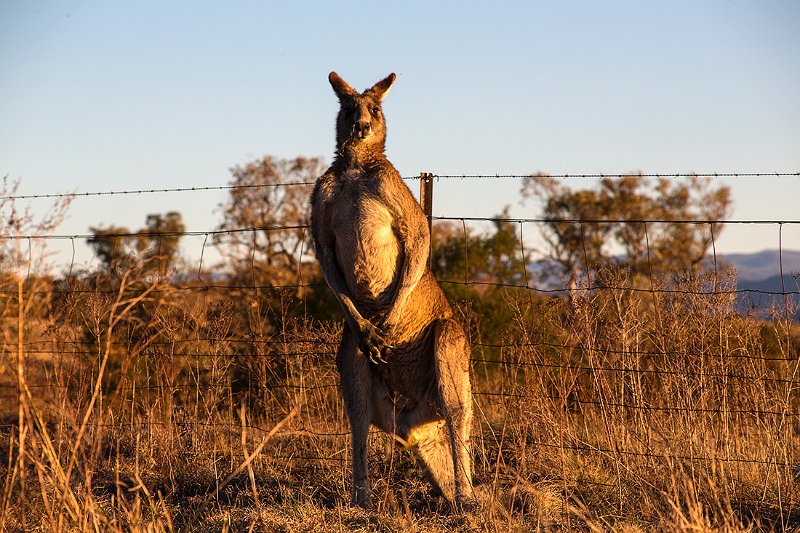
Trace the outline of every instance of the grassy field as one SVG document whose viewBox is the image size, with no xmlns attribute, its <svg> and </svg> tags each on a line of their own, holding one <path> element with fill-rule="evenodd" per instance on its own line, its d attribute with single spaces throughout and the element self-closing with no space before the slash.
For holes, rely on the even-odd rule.
<svg viewBox="0 0 800 533">
<path fill-rule="evenodd" d="M 333 361 L 340 329 L 335 321 L 311 321 L 304 316 L 302 302 L 276 290 L 267 298 L 258 289 L 175 285 L 126 277 L 101 283 L 78 278 L 63 280 L 2 278 L 3 331 L 0 367 L 0 477 L 2 484 L 0 529 L 6 531 L 573 531 L 756 531 L 800 528 L 797 363 L 800 330 L 784 318 L 797 311 L 781 299 L 771 315 L 742 312 L 735 299 L 733 278 L 707 273 L 680 279 L 652 280 L 646 291 L 620 273 L 605 273 L 602 287 L 575 299 L 541 298 L 509 290 L 497 305 L 507 306 L 513 317 L 493 339 L 484 338 L 481 318 L 463 301 L 457 310 L 473 344 L 475 482 L 482 506 L 473 514 L 452 513 L 445 502 L 433 495 L 409 453 L 378 432 L 371 433 L 369 461 L 375 510 L 369 512 L 349 507 L 349 437 Z"/>
</svg>

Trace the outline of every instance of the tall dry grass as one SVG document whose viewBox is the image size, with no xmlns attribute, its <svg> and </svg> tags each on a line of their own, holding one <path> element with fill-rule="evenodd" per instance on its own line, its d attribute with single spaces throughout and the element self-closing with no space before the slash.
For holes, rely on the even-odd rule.
<svg viewBox="0 0 800 533">
<path fill-rule="evenodd" d="M 432 495 L 411 457 L 378 431 L 371 434 L 370 465 L 376 511 L 349 509 L 349 439 L 333 359 L 340 330 L 337 323 L 308 321 L 289 294 L 203 285 L 176 287 L 165 280 L 76 275 L 61 280 L 5 275 L 0 282 L 3 337 L 0 379 L 0 476 L 3 480 L 0 529 L 9 531 L 250 530 L 283 531 L 350 530 L 418 531 L 643 530 L 779 530 L 798 526 L 798 327 L 785 319 L 794 312 L 778 305 L 772 318 L 743 313 L 727 290 L 734 286 L 734 277 L 707 272 L 645 283 L 611 271 L 599 274 L 594 286 L 571 301 L 508 291 L 502 303 L 514 311 L 500 341 L 483 341 L 479 318 L 464 304 L 458 311 L 472 337 L 476 420 L 473 435 L 477 489 L 483 505 L 475 515 L 451 514 L 443 501 Z"/>
</svg>

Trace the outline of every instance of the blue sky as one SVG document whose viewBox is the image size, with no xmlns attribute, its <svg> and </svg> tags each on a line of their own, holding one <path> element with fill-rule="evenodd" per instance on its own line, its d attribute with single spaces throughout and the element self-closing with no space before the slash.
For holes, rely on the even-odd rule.
<svg viewBox="0 0 800 533">
<path fill-rule="evenodd" d="M 367 4 L 363 2 L 47 2 L 3 0 L 0 13 L 0 174 L 22 180 L 21 193 L 224 185 L 229 179 L 229 167 L 268 154 L 283 157 L 319 155 L 331 160 L 337 104 L 326 77 L 334 69 L 357 88 L 365 88 L 393 70 L 399 77 L 384 106 L 389 123 L 388 156 L 405 177 L 427 171 L 442 174 L 568 173 L 795 172 L 800 169 L 800 3 L 794 1 L 552 2 L 406 2 Z M 91 224 L 142 226 L 148 213 L 181 210 L 189 230 L 209 230 L 218 225 L 223 192 L 77 199 L 60 233 L 85 234 Z M 518 180 L 456 180 L 437 183 L 434 214 L 441 216 L 492 216 L 509 203 L 513 216 L 536 217 L 537 205 L 520 205 Z M 800 219 L 800 177 L 726 179 L 734 191 L 734 219 Z M 729 227 L 718 242 L 718 251 L 750 251 L 777 247 L 777 228 Z M 800 227 L 785 226 L 783 245 L 800 250 Z M 186 242 L 183 250 L 190 256 L 199 255 L 199 245 Z M 44 200 L 36 200 L 33 209 L 44 209 Z"/>
</svg>

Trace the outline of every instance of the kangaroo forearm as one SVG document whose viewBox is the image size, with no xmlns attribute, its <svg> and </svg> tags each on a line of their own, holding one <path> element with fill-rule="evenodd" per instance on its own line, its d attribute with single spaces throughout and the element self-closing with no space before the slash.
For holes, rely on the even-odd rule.
<svg viewBox="0 0 800 533">
<path fill-rule="evenodd" d="M 341 306 L 346 319 L 352 328 L 353 328 L 357 331 L 363 330 L 363 323 L 367 321 L 358 311 L 349 296 L 344 293 L 334 293 Z"/>
<path fill-rule="evenodd" d="M 386 314 L 386 318 L 388 322 L 395 322 L 401 314 L 407 300 L 422 278 L 427 268 L 429 250 L 428 246 L 429 240 L 424 238 L 420 238 L 410 243 L 405 248 L 403 268 L 397 291 Z"/>
<path fill-rule="evenodd" d="M 332 249 L 326 246 L 319 246 L 317 250 L 319 261 L 324 278 L 342 308 L 345 318 L 353 329 L 360 330 L 360 326 L 365 320 L 355 306 L 348 292 L 344 278 L 335 261 L 335 256 Z"/>
</svg>

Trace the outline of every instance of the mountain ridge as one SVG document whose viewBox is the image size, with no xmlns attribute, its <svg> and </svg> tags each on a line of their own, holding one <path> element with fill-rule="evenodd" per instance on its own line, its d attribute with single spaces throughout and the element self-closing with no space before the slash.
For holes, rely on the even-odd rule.
<svg viewBox="0 0 800 533">
<path fill-rule="evenodd" d="M 768 280 L 772 280 L 772 286 L 776 282 L 780 284 L 781 264 L 784 278 L 791 277 L 791 274 L 800 272 L 800 251 L 792 250 L 765 249 L 758 252 L 750 253 L 719 254 L 717 259 L 733 265 L 737 271 L 739 282 L 751 284 Z"/>
</svg>

